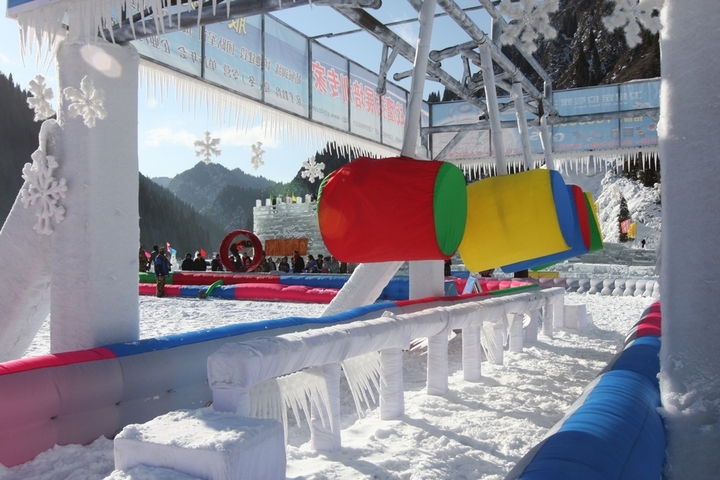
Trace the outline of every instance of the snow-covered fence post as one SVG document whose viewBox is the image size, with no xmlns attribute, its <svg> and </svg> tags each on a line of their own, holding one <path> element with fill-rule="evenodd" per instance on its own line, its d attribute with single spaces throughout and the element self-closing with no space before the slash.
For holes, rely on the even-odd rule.
<svg viewBox="0 0 720 480">
<path fill-rule="evenodd" d="M 480 341 L 480 325 L 471 325 L 462 329 L 462 354 L 463 376 L 464 380 L 472 382 L 480 381 L 481 375 L 481 361 L 482 359 Z"/>
<path fill-rule="evenodd" d="M 340 404 L 340 387 L 341 365 L 338 363 L 334 364 L 328 364 L 321 367 L 325 380 L 328 395 L 329 405 L 324 405 L 318 406 L 318 402 L 311 402 L 311 419 L 310 423 L 311 437 L 311 445 L 315 451 L 338 451 L 341 447 Z"/>
<path fill-rule="evenodd" d="M 504 341 L 506 334 L 507 324 L 505 318 L 500 318 L 499 320 L 484 322 L 482 326 L 482 344 L 487 354 L 487 358 L 490 363 L 497 365 L 502 365 L 504 357 Z"/>
<path fill-rule="evenodd" d="M 524 314 L 516 314 L 518 313 L 508 315 L 509 324 L 509 351 L 516 353 L 521 353 L 523 350 L 523 328 Z"/>
<path fill-rule="evenodd" d="M 427 363 L 427 394 L 432 395 L 444 395 L 448 390 L 448 331 L 444 330 L 439 334 L 428 338 Z"/>
<path fill-rule="evenodd" d="M 533 343 L 537 341 L 538 333 L 538 327 L 540 314 L 538 309 L 531 309 L 529 313 L 529 321 L 528 325 L 524 328 L 525 334 L 525 343 Z"/>
<path fill-rule="evenodd" d="M 224 388 L 217 386 L 213 386 L 213 409 L 222 412 L 229 412 L 236 413 L 243 416 L 250 416 L 250 389 L 237 386 L 228 388 Z"/>
<path fill-rule="evenodd" d="M 381 350 L 381 373 L 380 396 L 380 418 L 383 420 L 395 419 L 404 413 L 403 368 L 403 352 L 401 348 L 391 348 Z"/>
</svg>

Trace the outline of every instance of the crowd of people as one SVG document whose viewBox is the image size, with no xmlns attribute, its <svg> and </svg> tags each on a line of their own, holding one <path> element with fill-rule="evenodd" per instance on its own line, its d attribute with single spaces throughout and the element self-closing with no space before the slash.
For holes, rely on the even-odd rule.
<svg viewBox="0 0 720 480">
<path fill-rule="evenodd" d="M 271 257 L 262 256 L 260 261 L 253 271 L 261 273 L 268 272 L 299 273 L 348 273 L 348 265 L 344 262 L 339 262 L 329 255 L 318 254 L 316 258 L 312 253 L 307 255 L 305 260 L 298 251 L 294 251 L 290 259 L 289 256 L 277 257 L 277 262 Z M 139 250 L 139 272 L 154 272 L 157 279 L 156 294 L 159 298 L 165 296 L 164 290 L 165 282 L 172 269 L 171 263 L 165 248 L 153 244 L 152 251 L 148 254 L 142 245 Z M 208 271 L 208 264 L 201 252 L 195 253 L 195 259 L 188 251 L 180 266 L 181 271 Z M 236 245 L 230 246 L 231 259 L 236 271 L 243 272 L 250 270 L 254 260 L 245 252 L 239 252 Z M 219 252 L 214 257 L 209 265 L 211 271 L 225 271 Z"/>
</svg>

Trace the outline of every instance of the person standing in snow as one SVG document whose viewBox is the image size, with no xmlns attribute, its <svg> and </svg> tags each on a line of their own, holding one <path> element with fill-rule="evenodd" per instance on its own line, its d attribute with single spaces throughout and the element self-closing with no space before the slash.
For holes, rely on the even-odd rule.
<svg viewBox="0 0 720 480">
<path fill-rule="evenodd" d="M 305 271 L 308 273 L 318 273 L 317 263 L 313 256 L 314 255 L 308 255 L 308 262 L 307 260 Z"/>
<path fill-rule="evenodd" d="M 185 259 L 183 261 L 181 265 L 181 270 L 186 271 L 192 271 L 194 268 L 191 253 L 186 253 Z"/>
<path fill-rule="evenodd" d="M 211 270 L 214 271 L 224 271 L 224 267 L 223 266 L 220 257 L 220 253 L 216 254 L 211 263 Z"/>
<path fill-rule="evenodd" d="M 138 258 L 139 262 L 139 272 L 147 272 L 148 270 L 148 255 L 147 255 L 143 245 L 140 245 L 139 250 L 139 254 Z"/>
<path fill-rule="evenodd" d="M 326 263 L 325 261 L 325 266 L 327 270 L 328 273 L 339 273 L 340 271 L 340 265 L 338 261 L 333 257 L 332 256 L 328 256 Z"/>
<path fill-rule="evenodd" d="M 292 264 L 293 273 L 302 273 L 305 268 L 305 263 L 303 259 L 297 250 L 296 249 L 293 253 Z"/>
<path fill-rule="evenodd" d="M 206 271 L 207 269 L 207 265 L 205 260 L 200 253 L 197 253 L 195 260 L 193 262 L 193 270 L 196 271 Z"/>
<path fill-rule="evenodd" d="M 158 245 L 153 245 L 151 254 L 149 258 L 149 260 L 147 264 L 147 271 L 149 271 L 154 268 L 155 263 L 154 263 L 157 256 L 159 252 L 158 247 Z"/>
<path fill-rule="evenodd" d="M 165 297 L 164 288 L 166 279 L 169 275 L 171 267 L 169 261 L 165 255 L 165 248 L 161 247 L 154 259 L 154 269 L 157 281 L 156 288 L 156 297 Z"/>
<path fill-rule="evenodd" d="M 285 273 L 289 273 L 290 269 L 290 264 L 289 264 L 287 256 L 284 256 L 280 261 L 278 265 L 278 271 L 284 272 Z"/>
</svg>

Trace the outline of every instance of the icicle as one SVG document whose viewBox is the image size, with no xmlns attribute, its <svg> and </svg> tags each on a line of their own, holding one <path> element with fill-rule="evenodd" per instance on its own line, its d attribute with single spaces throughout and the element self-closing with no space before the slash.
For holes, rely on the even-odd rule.
<svg viewBox="0 0 720 480">
<path fill-rule="evenodd" d="M 370 407 L 370 402 L 368 394 L 374 405 L 376 403 L 374 391 L 379 392 L 380 386 L 380 356 L 379 352 L 370 352 L 370 353 L 349 359 L 341 363 L 353 397 L 358 415 L 360 418 L 364 417 L 362 406 L 363 400 L 367 407 Z"/>
</svg>

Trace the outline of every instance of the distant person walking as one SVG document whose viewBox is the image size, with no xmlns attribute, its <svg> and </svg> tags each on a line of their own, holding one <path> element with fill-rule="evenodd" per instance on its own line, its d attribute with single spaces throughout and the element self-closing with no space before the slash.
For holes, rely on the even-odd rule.
<svg viewBox="0 0 720 480">
<path fill-rule="evenodd" d="M 164 288 L 166 280 L 169 275 L 171 268 L 169 260 L 165 257 L 165 248 L 161 247 L 154 259 L 154 269 L 156 277 L 156 297 L 165 297 Z"/>
<path fill-rule="evenodd" d="M 641 242 L 641 248 L 643 248 L 644 249 L 646 244 L 646 240 L 644 239 L 642 239 Z"/>
</svg>

